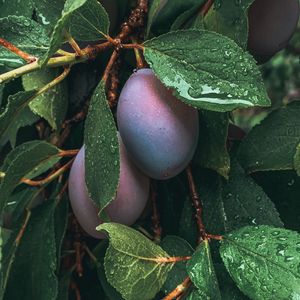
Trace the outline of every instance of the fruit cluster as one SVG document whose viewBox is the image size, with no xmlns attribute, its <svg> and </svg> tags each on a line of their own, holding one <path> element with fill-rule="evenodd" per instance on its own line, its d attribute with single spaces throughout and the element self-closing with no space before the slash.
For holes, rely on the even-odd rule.
<svg viewBox="0 0 300 300">
<path fill-rule="evenodd" d="M 147 203 L 150 186 L 150 178 L 161 180 L 168 179 L 177 175 L 187 167 L 193 156 L 198 142 L 199 128 L 198 111 L 194 108 L 185 104 L 176 98 L 171 91 L 164 86 L 150 69 L 145 69 L 135 71 L 127 81 L 120 95 L 117 110 L 117 121 L 119 132 L 120 158 L 120 180 L 116 198 L 104 209 L 112 221 L 128 225 L 133 224 L 142 213 Z M 299 0 L 255 0 L 249 10 L 249 28 L 248 49 L 258 62 L 264 62 L 286 46 L 296 27 L 299 15 Z M 94 230 L 101 222 L 98 213 L 99 209 L 89 198 L 85 182 L 84 145 L 76 157 L 69 178 L 69 191 L 70 199 L 74 213 L 85 231 L 95 238 L 103 238 L 103 234 Z M 108 10 L 111 18 L 115 19 L 116 12 L 112 12 L 111 5 Z M 104 6 L 109 6 L 108 1 L 103 1 Z"/>
</svg>

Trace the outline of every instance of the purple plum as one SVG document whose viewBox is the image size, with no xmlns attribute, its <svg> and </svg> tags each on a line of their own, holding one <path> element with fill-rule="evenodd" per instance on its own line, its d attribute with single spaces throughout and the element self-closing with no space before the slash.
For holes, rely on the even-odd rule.
<svg viewBox="0 0 300 300">
<path fill-rule="evenodd" d="M 127 225 L 132 225 L 139 217 L 142 213 L 146 205 L 148 198 L 150 182 L 149 178 L 142 173 L 136 167 L 129 159 L 124 146 L 119 137 L 120 147 L 120 180 L 116 198 L 104 209 L 112 221 Z M 75 160 L 72 166 L 69 178 L 69 195 L 71 206 L 76 217 L 83 229 L 90 235 L 96 238 L 105 238 L 104 234 L 97 231 L 94 229 L 102 222 L 98 215 L 99 209 L 88 196 L 85 180 L 85 170 L 84 155 L 85 151 L 83 146 L 77 155 Z"/>
<path fill-rule="evenodd" d="M 286 47 L 296 28 L 299 17 L 299 0 L 255 0 L 249 9 L 248 15 L 249 19 L 249 29 L 248 48 L 250 52 L 258 61 L 263 62 L 267 60 L 279 51 Z"/>
<path fill-rule="evenodd" d="M 193 156 L 197 145 L 199 129 L 198 111 L 194 108 L 185 104 L 172 95 L 172 91 L 164 86 L 151 69 L 140 69 L 131 75 L 127 81 L 120 95 L 117 111 L 117 121 L 120 134 L 127 150 L 131 158 L 142 171 L 150 177 L 161 180 L 173 177 L 180 173 L 183 169 L 187 167 Z"/>
</svg>

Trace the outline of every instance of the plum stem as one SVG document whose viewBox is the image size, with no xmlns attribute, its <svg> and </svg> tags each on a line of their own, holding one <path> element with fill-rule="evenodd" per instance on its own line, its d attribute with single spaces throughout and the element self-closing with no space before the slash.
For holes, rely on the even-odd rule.
<svg viewBox="0 0 300 300">
<path fill-rule="evenodd" d="M 178 299 L 181 295 L 187 291 L 187 290 L 191 285 L 191 281 L 189 277 L 186 277 L 182 283 L 177 286 L 174 290 L 170 292 L 167 296 L 162 299 L 165 300 L 173 300 L 174 298 Z"/>
<path fill-rule="evenodd" d="M 31 63 L 37 60 L 37 58 L 23 51 L 8 41 L 2 38 L 0 38 L 0 45 L 4 47 L 10 51 L 14 53 L 26 61 L 27 63 Z"/>
<path fill-rule="evenodd" d="M 77 55 L 78 56 L 80 57 L 84 55 L 84 54 L 82 50 L 72 36 L 68 33 L 67 35 L 66 33 L 67 40 L 70 45 L 73 49 Z"/>
<path fill-rule="evenodd" d="M 60 176 L 62 174 L 70 168 L 75 158 L 74 158 L 71 160 L 56 171 L 51 174 L 44 179 L 35 181 L 27 178 L 22 178 L 20 182 L 32 186 L 41 186 L 45 185 L 49 183 Z"/>
<path fill-rule="evenodd" d="M 119 51 L 115 50 L 114 50 L 107 65 L 103 75 L 102 80 L 105 84 L 106 83 L 109 77 L 110 72 L 119 55 Z"/>
<path fill-rule="evenodd" d="M 212 6 L 213 4 L 213 0 L 209 0 L 202 6 L 204 7 L 202 7 L 200 12 L 203 17 L 206 16 L 206 15 Z"/>
<path fill-rule="evenodd" d="M 71 281 L 70 286 L 71 289 L 74 290 L 76 296 L 76 300 L 81 300 L 81 297 L 80 292 L 78 287 L 74 281 Z"/>
<path fill-rule="evenodd" d="M 194 207 L 196 211 L 196 215 L 195 215 L 197 223 L 199 233 L 198 244 L 199 244 L 204 240 L 206 240 L 206 232 L 205 227 L 203 221 L 203 207 L 202 202 L 197 191 L 194 180 L 191 168 L 191 166 L 189 166 L 186 170 L 188 179 L 191 196 L 193 204 Z"/>
<path fill-rule="evenodd" d="M 188 179 L 191 196 L 194 208 L 195 208 L 196 213 L 195 215 L 197 223 L 199 235 L 198 240 L 198 244 L 206 240 L 211 240 L 211 239 L 220 241 L 223 240 L 223 236 L 219 235 L 210 234 L 206 232 L 205 226 L 203 222 L 203 205 L 198 193 L 194 180 L 191 167 L 190 165 L 186 170 L 187 175 Z"/>
</svg>

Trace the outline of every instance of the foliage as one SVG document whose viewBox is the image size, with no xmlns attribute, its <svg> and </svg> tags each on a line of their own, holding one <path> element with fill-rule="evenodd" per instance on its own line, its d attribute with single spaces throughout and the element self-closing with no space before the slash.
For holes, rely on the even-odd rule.
<svg viewBox="0 0 300 300">
<path fill-rule="evenodd" d="M 48 300 L 87 299 L 136 300 L 161 299 L 177 291 L 186 299 L 300 299 L 300 178 L 300 69 L 299 64 L 300 24 L 287 48 L 262 66 L 247 52 L 248 24 L 247 11 L 254 0 L 206 0 L 149 0 L 147 24 L 142 7 L 146 0 L 133 1 L 115 0 L 113 13 L 105 1 L 91 0 L 34 0 L 14 1 L 3 0 L 0 4 L 0 285 L 0 299 Z M 115 199 L 120 179 L 120 161 L 115 102 L 125 82 L 137 66 L 136 62 L 150 67 L 161 82 L 181 101 L 199 110 L 199 140 L 190 168 L 192 179 L 184 172 L 169 180 L 152 182 L 149 203 L 140 219 L 131 227 L 112 222 L 103 210 Z M 85 144 L 86 185 L 90 198 L 99 209 L 99 216 L 106 222 L 97 227 L 107 238 L 99 241 L 84 233 L 68 205 L 68 172 L 77 150 Z M 110 21 L 117 17 L 117 28 L 110 28 Z M 199 218 L 205 232 L 199 230 Z M 237 135 L 233 125 L 240 127 Z"/>
</svg>

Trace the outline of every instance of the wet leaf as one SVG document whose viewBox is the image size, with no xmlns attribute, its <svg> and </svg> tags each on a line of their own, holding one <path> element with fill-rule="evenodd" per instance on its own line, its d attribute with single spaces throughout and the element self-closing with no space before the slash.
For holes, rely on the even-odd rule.
<svg viewBox="0 0 300 300">
<path fill-rule="evenodd" d="M 36 9 L 36 14 L 38 22 L 44 26 L 48 32 L 51 32 L 56 23 L 61 16 L 65 1 L 57 0 L 50 0 L 52 1 L 44 0 L 33 0 L 35 9 Z"/>
<path fill-rule="evenodd" d="M 17 0 L 2 0 L 0 4 L 0 18 L 1 18 L 14 15 L 17 16 L 23 16 L 31 19 L 33 11 L 33 7 L 32 0 L 21 0 L 23 1 Z"/>
<path fill-rule="evenodd" d="M 148 15 L 147 27 L 146 32 L 146 36 L 149 36 L 150 30 L 153 23 L 158 13 L 166 4 L 168 0 L 153 0 L 150 7 Z"/>
<path fill-rule="evenodd" d="M 170 263 L 164 264 L 153 261 L 153 259 L 160 258 L 166 258 L 170 256 L 160 247 L 140 233 L 126 226 L 114 223 L 106 223 L 99 226 L 97 229 L 106 231 L 109 235 L 109 246 L 106 252 L 104 263 L 105 272 L 108 282 L 122 295 L 125 300 L 149 300 L 153 298 L 161 288 L 174 264 Z"/>
<path fill-rule="evenodd" d="M 151 18 L 148 26 L 156 35 L 160 35 L 169 31 L 171 26 L 178 16 L 179 16 L 183 13 L 188 10 L 192 7 L 198 5 L 198 7 L 202 5 L 206 0 L 188 0 L 184 1 L 180 0 L 161 0 L 156 2 L 158 3 L 153 2 L 152 6 L 155 6 L 156 10 L 151 7 L 150 14 Z M 152 15 L 152 9 L 155 12 Z"/>
<path fill-rule="evenodd" d="M 8 102 L 5 108 L 0 115 L 0 148 L 8 141 L 10 141 L 13 147 L 15 145 L 16 137 L 19 128 L 28 125 L 30 125 L 37 120 L 35 116 L 29 111 L 28 105 L 34 98 L 36 94 L 36 90 L 25 92 L 19 92 L 15 94 L 8 97 Z"/>
<path fill-rule="evenodd" d="M 194 174 L 197 187 L 204 206 L 204 222 L 209 232 L 221 234 L 227 232 L 249 225 L 270 225 L 278 227 L 282 227 L 283 225 L 278 213 L 273 203 L 264 192 L 261 187 L 257 185 L 251 177 L 247 176 L 237 162 L 233 158 L 231 166 L 231 170 L 229 174 L 229 179 L 227 183 L 214 173 L 201 171 Z"/>
<path fill-rule="evenodd" d="M 270 102 L 263 83 L 260 72 L 253 58 L 230 39 L 216 33 L 200 30 L 180 30 L 182 31 L 172 32 L 155 38 L 144 43 L 144 54 L 147 61 L 156 74 L 167 87 L 174 89 L 174 94 L 184 102 L 198 108 L 222 112 L 229 111 L 237 108 L 259 106 L 269 106 Z"/>
<path fill-rule="evenodd" d="M 204 110 L 200 112 L 200 123 L 198 147 L 194 156 L 194 160 L 198 165 L 202 167 L 207 168 L 214 170 L 224 177 L 224 178 L 228 178 L 228 174 L 230 170 L 230 158 L 227 149 L 227 136 L 229 120 L 228 114 L 212 112 Z"/>
<path fill-rule="evenodd" d="M 199 12 L 201 4 L 196 4 L 196 5 L 179 15 L 174 22 L 171 27 L 171 31 L 174 31 L 182 29 L 191 28 L 204 29 L 203 26 L 203 18 L 202 16 L 198 16 L 197 13 Z M 195 27 L 195 20 L 197 24 Z"/>
<path fill-rule="evenodd" d="M 194 250 L 188 242 L 181 238 L 177 236 L 167 236 L 161 241 L 160 245 L 169 255 L 177 257 L 191 256 L 193 254 Z M 166 281 L 162 289 L 166 295 L 168 294 L 180 284 L 181 284 L 188 275 L 186 270 L 186 266 L 187 262 L 183 261 L 181 262 L 177 262 L 169 273 Z"/>
<path fill-rule="evenodd" d="M 41 57 L 48 50 L 49 44 L 49 40 L 43 27 L 43 26 L 32 20 L 21 16 L 8 16 L 0 19 L 0 32 L 1 38 L 3 38 L 22 50 L 23 51 L 29 54 L 37 57 Z M 17 62 L 21 65 L 26 63 L 18 56 L 14 53 L 1 46 L 0 49 L 0 64 L 8 65 L 13 62 Z"/>
<path fill-rule="evenodd" d="M 56 299 L 58 284 L 55 273 L 57 264 L 54 227 L 54 213 L 55 201 L 49 201 L 33 210 L 31 216 L 15 255 L 15 259 L 12 265 L 10 274 L 4 298 L 6 300 L 13 299 L 36 300 L 51 300 Z"/>
<path fill-rule="evenodd" d="M 68 103 L 68 89 L 67 82 L 63 81 L 49 90 L 34 99 L 29 105 L 30 109 L 36 114 L 42 117 L 47 120 L 51 127 L 55 130 L 59 129 L 65 117 L 66 112 Z M 28 91 L 41 88 L 50 82 L 57 77 L 61 73 L 55 69 L 46 69 L 22 76 L 23 87 Z"/>
<path fill-rule="evenodd" d="M 206 29 L 209 30 L 214 31 L 227 36 L 235 41 L 239 45 L 246 50 L 247 45 L 248 35 L 248 9 L 254 0 L 227 0 L 225 5 L 225 2 L 221 0 L 216 0 L 214 3 L 214 9 L 210 9 L 204 20 Z"/>
<path fill-rule="evenodd" d="M 296 299 L 300 297 L 300 236 L 298 233 L 284 229 L 265 226 L 259 226 L 255 227 L 245 227 L 237 231 L 231 233 L 225 236 L 220 249 L 221 255 L 227 269 L 239 288 L 248 296 L 252 299 L 274 299 L 274 294 L 279 299 Z"/>
<path fill-rule="evenodd" d="M 97 41 L 103 39 L 105 39 L 104 34 L 108 34 L 109 24 L 109 18 L 105 10 L 100 3 L 96 0 L 88 0 L 85 5 L 81 7 L 72 14 L 70 24 L 70 32 L 73 37 L 77 40 L 82 41 Z"/>
<path fill-rule="evenodd" d="M 5 176 L 1 182 L 0 187 L 0 192 L 1 196 L 0 201 L 0 205 L 1 211 L 6 203 L 8 197 L 13 191 L 20 181 L 24 176 L 35 168 L 42 164 L 46 161 L 56 156 L 59 152 L 58 148 L 54 146 L 43 141 L 32 141 L 23 144 L 11 151 L 9 155 L 6 159 L 2 167 L 1 171 L 5 173 Z"/>
<path fill-rule="evenodd" d="M 78 35 L 81 40 L 83 37 L 88 39 L 91 37 L 95 38 L 96 35 L 99 40 L 99 37 L 103 36 L 103 33 L 107 33 L 109 25 L 107 14 L 101 5 L 95 0 L 66 0 L 63 11 L 61 16 L 54 28 L 51 37 L 49 49 L 40 62 L 43 66 L 60 47 L 62 43 L 66 41 L 66 37 L 68 33 L 74 33 L 74 39 Z M 91 10 L 93 16 L 92 20 L 88 21 L 91 16 Z M 102 19 L 98 20 L 97 17 L 101 17 L 102 15 Z M 95 12 L 96 16 L 93 15 Z"/>
<path fill-rule="evenodd" d="M 107 103 L 105 91 L 102 80 L 96 88 L 92 97 L 87 118 L 85 124 L 85 156 L 86 182 L 90 198 L 95 202 L 97 206 L 101 208 L 100 213 L 115 197 L 119 180 L 120 164 L 119 151 L 119 147 L 117 135 L 117 131 L 113 116 Z"/>
<path fill-rule="evenodd" d="M 295 171 L 269 171 L 267 172 L 257 172 L 252 175 L 257 184 L 261 186 L 266 194 L 271 198 L 274 203 L 286 228 L 300 232 L 300 213 L 299 215 L 300 207 L 300 178 Z"/>
<path fill-rule="evenodd" d="M 299 177 L 300 175 L 300 145 L 299 143 L 296 149 L 296 152 L 294 158 L 294 168 L 296 171 Z"/>
<path fill-rule="evenodd" d="M 187 271 L 190 278 L 193 283 L 197 289 L 198 294 L 199 298 L 197 299 L 217 299 L 215 300 L 221 299 L 220 291 L 213 264 L 210 251 L 209 242 L 205 241 L 201 243 L 192 257 L 187 263 Z"/>
<path fill-rule="evenodd" d="M 294 169 L 294 157 L 296 148 L 300 141 L 300 120 L 299 116 L 300 110 L 300 102 L 294 102 L 286 106 L 282 107 L 269 114 L 260 124 L 253 128 L 243 140 L 238 149 L 238 158 L 244 169 L 249 173 L 260 171 L 275 170 L 290 170 Z"/>
</svg>

